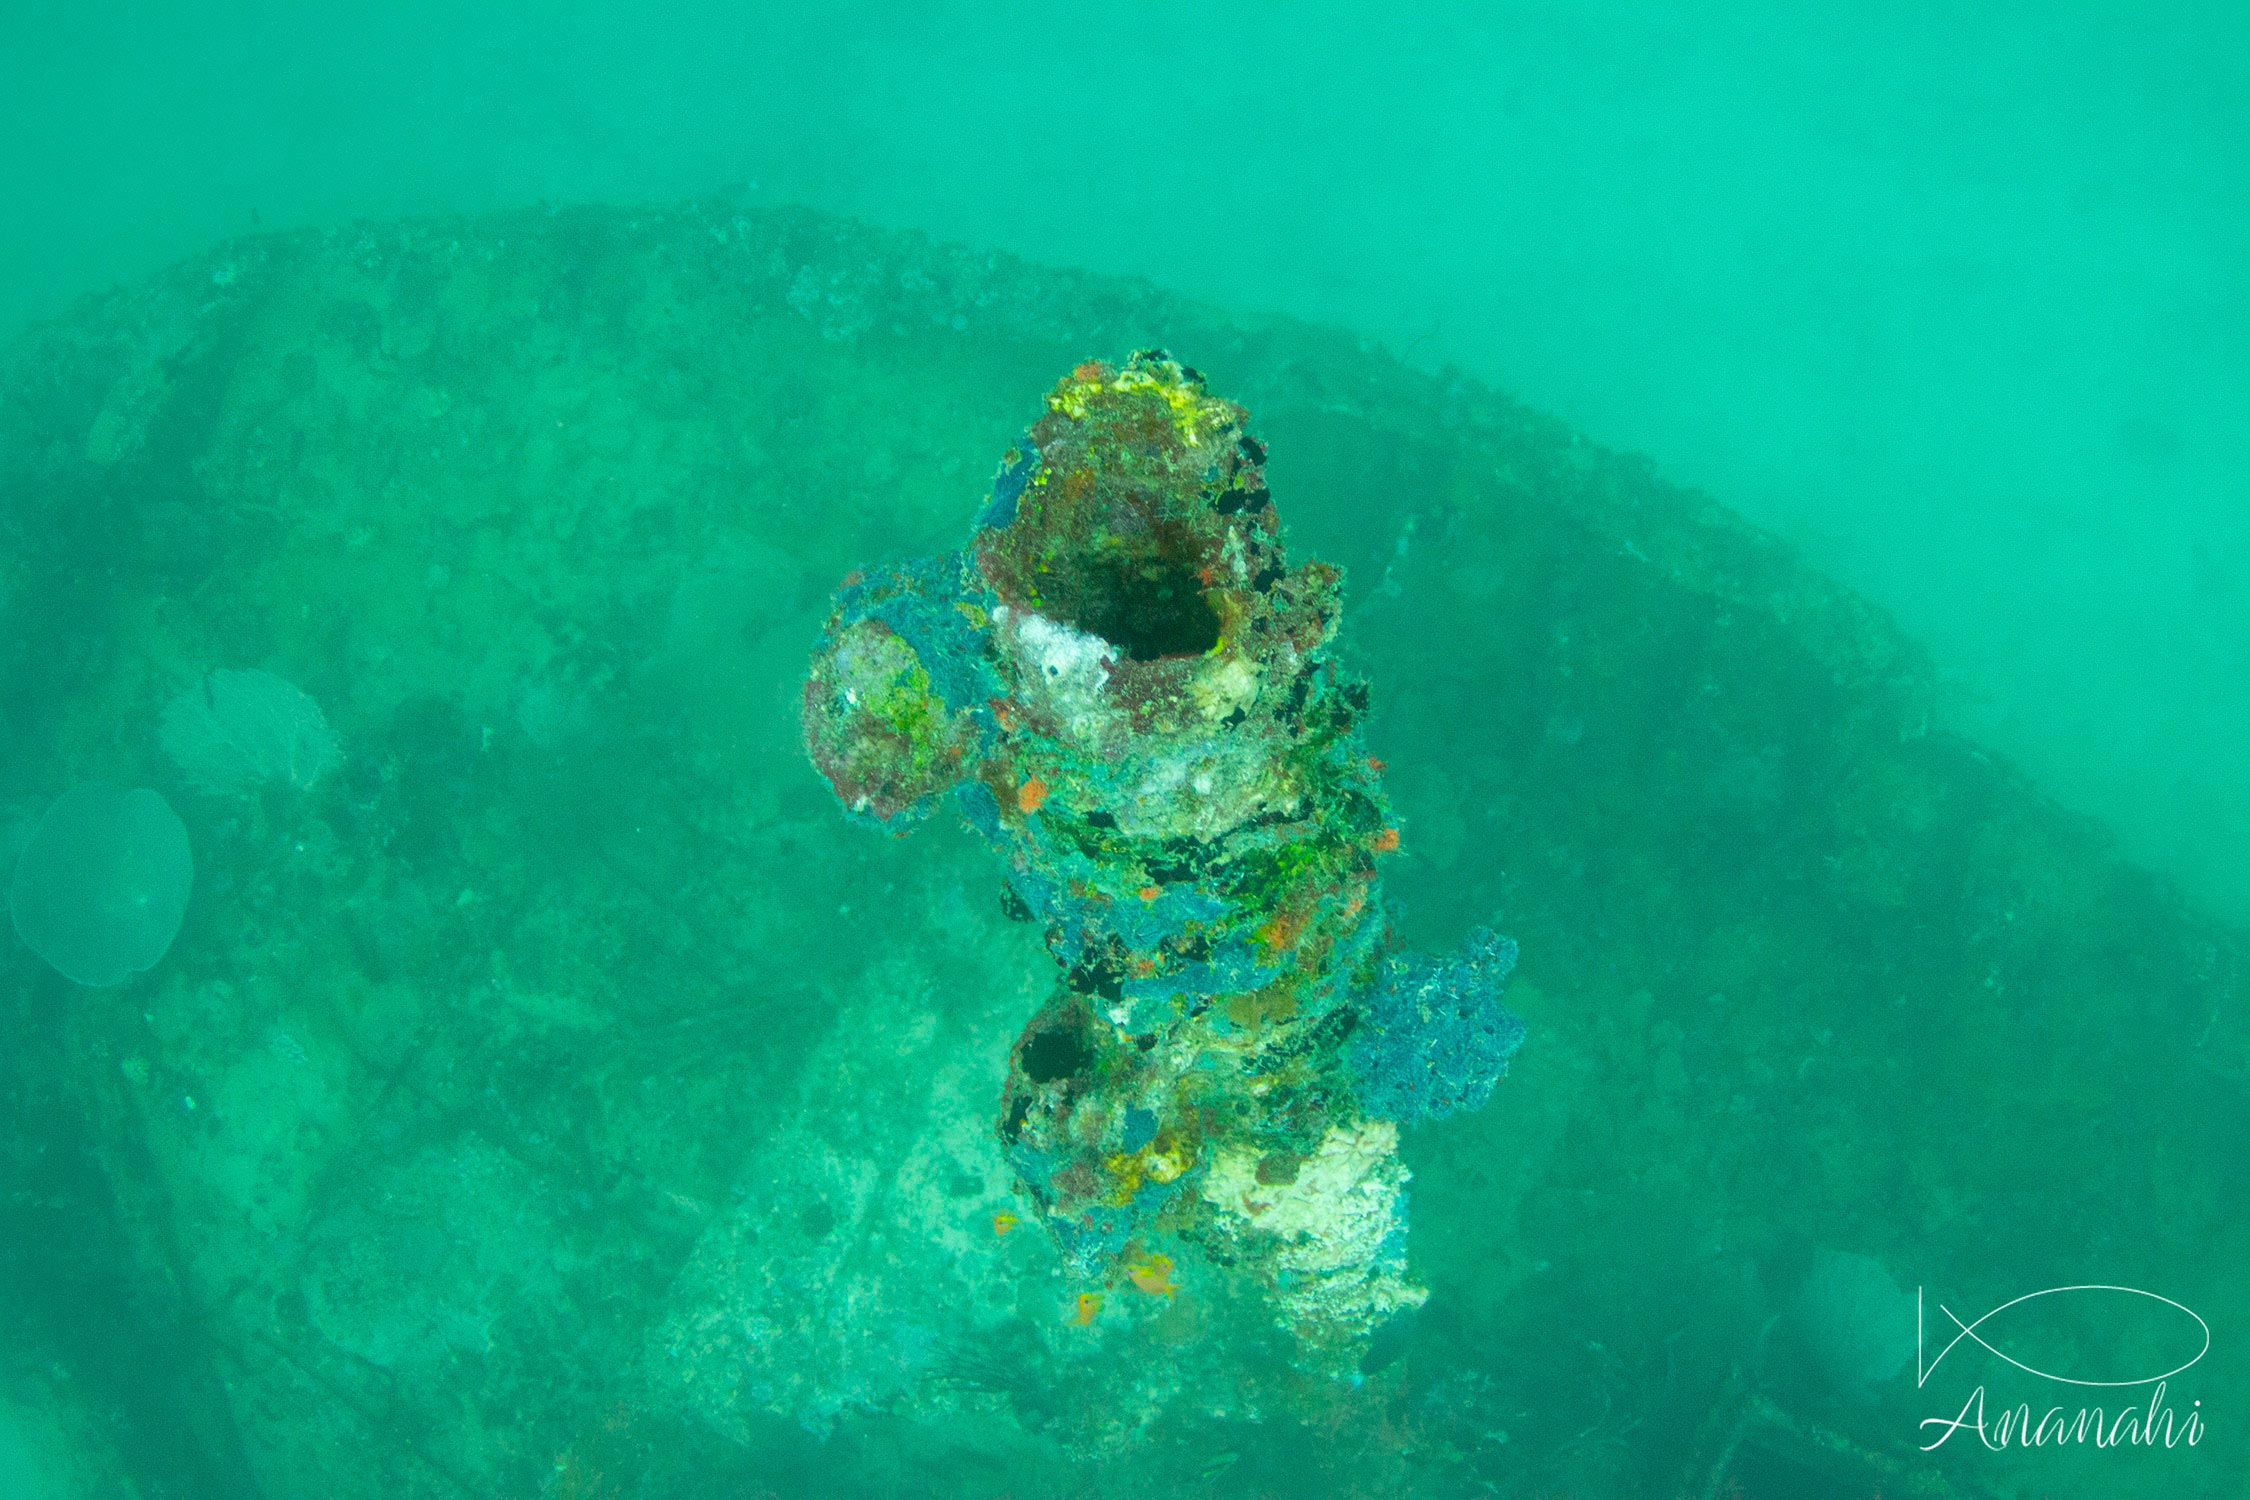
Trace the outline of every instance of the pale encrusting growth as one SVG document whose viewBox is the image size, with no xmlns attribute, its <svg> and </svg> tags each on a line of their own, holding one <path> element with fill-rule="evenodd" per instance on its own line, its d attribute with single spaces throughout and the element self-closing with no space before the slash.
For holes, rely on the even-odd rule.
<svg viewBox="0 0 2250 1500">
<path fill-rule="evenodd" d="M 1201 1196 L 1217 1211 L 1220 1236 L 1240 1253 L 1272 1260 L 1283 1321 L 1302 1338 L 1359 1340 L 1371 1336 L 1386 1318 L 1422 1305 L 1429 1293 L 1407 1276 L 1406 1253 L 1408 1169 L 1399 1158 L 1397 1125 L 1388 1119 L 1368 1119 L 1351 1126 L 1330 1126 L 1315 1151 L 1286 1182 L 1260 1176 L 1261 1159 L 1254 1152 L 1230 1151 L 1217 1156 L 1200 1186 Z"/>
</svg>

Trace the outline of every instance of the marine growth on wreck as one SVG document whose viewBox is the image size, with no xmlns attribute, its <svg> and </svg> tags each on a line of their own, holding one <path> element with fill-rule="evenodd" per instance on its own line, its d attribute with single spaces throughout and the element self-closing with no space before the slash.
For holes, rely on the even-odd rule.
<svg viewBox="0 0 2250 1500">
<path fill-rule="evenodd" d="M 855 819 L 900 831 L 948 794 L 1005 860 L 1007 909 L 1042 928 L 1062 981 L 1016 1042 L 995 1127 L 1022 1186 L 1088 1297 L 1171 1264 L 1156 1246 L 1196 1245 L 1209 1265 L 1257 1280 L 1311 1367 L 1349 1371 L 1374 1329 L 1427 1295 L 1408 1275 L 1400 1121 L 1482 1104 L 1524 1035 L 1500 1000 L 1516 956 L 1513 942 L 1480 931 L 1450 960 L 1397 953 L 1384 911 L 1380 865 L 1401 839 L 1357 726 L 1370 698 L 1332 659 L 1342 575 L 1318 560 L 1290 564 L 1247 414 L 1160 350 L 1077 366 L 1046 398 L 1046 411 L 1005 455 L 966 546 L 942 557 L 861 571 L 844 581 L 804 691 L 803 726 L 811 758 Z"/>
</svg>

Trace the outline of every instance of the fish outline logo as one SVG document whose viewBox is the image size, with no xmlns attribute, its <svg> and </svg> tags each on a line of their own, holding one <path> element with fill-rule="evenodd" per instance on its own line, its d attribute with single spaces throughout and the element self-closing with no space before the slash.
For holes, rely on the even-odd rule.
<svg viewBox="0 0 2250 1500">
<path fill-rule="evenodd" d="M 2212 1333 L 2207 1322 L 2194 1310 L 2172 1298 L 2140 1288 L 2110 1284 L 2083 1284 L 2043 1289 L 2018 1296 L 1987 1311 L 1970 1323 L 1941 1302 L 1937 1307 L 1960 1329 L 1933 1358 L 1926 1359 L 1926 1287 L 1917 1285 L 1917 1388 L 1923 1387 L 1940 1364 L 1964 1338 L 1970 1339 L 2008 1364 L 2040 1378 L 2066 1384 L 2097 1388 L 2120 1388 L 2160 1383 L 2194 1366 L 2209 1351 Z M 2023 1362 L 1987 1340 L 1978 1329 L 2009 1309 L 2045 1296 L 2086 1293 L 2122 1293 L 2158 1301 L 2187 1315 L 2202 1333 L 2201 1347 L 2184 1362 L 2165 1372 L 2121 1380 L 2096 1380 L 2053 1373 Z"/>
</svg>

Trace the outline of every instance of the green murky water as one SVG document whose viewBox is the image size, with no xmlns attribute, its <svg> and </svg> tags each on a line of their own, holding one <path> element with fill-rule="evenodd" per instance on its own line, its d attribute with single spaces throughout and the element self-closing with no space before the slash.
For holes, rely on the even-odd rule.
<svg viewBox="0 0 2250 1500">
<path fill-rule="evenodd" d="M 2207 877 L 2074 808 L 1963 722 L 1921 635 L 1701 493 L 1463 374 L 1406 364 L 1356 335 L 1241 310 L 1290 296 L 1209 302 L 734 194 L 648 208 L 515 209 L 233 238 L 19 333 L 0 355 L 0 816 L 16 929 L 0 959 L 0 1495 L 187 1497 L 1149 1496 L 2222 1496 L 2241 1492 L 2247 1244 L 2239 1168 L 2250 1058 L 2241 937 Z M 1306 1370 L 1239 1268 L 1172 1241 L 1171 1286 L 1113 1285 L 1088 1316 L 994 1132 L 1010 1047 L 1057 976 L 1036 930 L 1005 910 L 1000 862 L 949 812 L 900 840 L 849 824 L 804 758 L 797 722 L 804 668 L 845 571 L 958 547 L 1044 393 L 1079 361 L 1161 344 L 1248 408 L 1291 551 L 1346 570 L 1338 658 L 1372 689 L 1365 730 L 1399 820 L 1383 872 L 1399 941 L 1435 953 L 1490 923 L 1522 944 L 1510 998 L 1530 1037 L 1488 1106 L 1404 1129 L 1420 1312 L 1385 1328 L 1351 1375 Z M 142 802 L 56 799 L 88 784 L 157 792 L 187 832 L 193 884 L 168 942 L 174 870 Z"/>
</svg>

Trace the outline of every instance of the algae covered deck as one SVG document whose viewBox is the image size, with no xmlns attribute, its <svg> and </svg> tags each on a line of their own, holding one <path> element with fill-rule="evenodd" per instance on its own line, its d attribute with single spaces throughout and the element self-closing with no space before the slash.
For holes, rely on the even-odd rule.
<svg viewBox="0 0 2250 1500">
<path fill-rule="evenodd" d="M 84 1471 L 174 1496 L 1368 1494 L 2238 1494 L 2250 1250 L 2240 1182 L 2250 1044 L 2241 941 L 1940 721 L 1923 659 L 1882 617 L 1704 499 L 1473 383 L 1414 372 L 1344 336 L 811 215 L 704 204 L 433 220 L 237 242 L 29 334 L 0 357 L 0 826 L 14 847 L 53 796 L 87 780 L 158 788 L 187 820 L 198 869 L 185 929 L 164 963 L 122 990 L 78 990 L 17 946 L 2 956 L 5 1371 L 80 1434 Z M 849 566 L 953 548 L 1045 390 L 1080 359 L 1163 346 L 1249 409 L 1293 551 L 1348 568 L 1343 652 L 1374 689 L 1370 734 L 1404 825 L 1389 884 L 1405 938 L 1438 951 L 1485 922 L 1518 938 L 1526 1049 L 1483 1112 L 1411 1129 L 1415 1270 L 1434 1295 L 1351 1386 L 1296 1374 L 1241 1288 L 1183 1258 L 1175 1296 L 1119 1295 L 1082 1327 L 1048 1244 L 995 1218 L 1022 1209 L 991 1129 L 1009 1044 L 1052 976 L 1035 935 L 1000 912 L 998 870 L 948 819 L 899 842 L 846 826 L 800 752 L 795 698 L 831 589 Z M 2098 1283 L 2175 1298 L 2220 1333 L 2166 1398 L 2208 1424 L 2194 1449 L 1917 1449 L 1981 1382 L 1998 1408 L 2082 1399 L 1984 1352 L 1852 1391 L 1800 1290 L 1822 1250 L 1864 1255 L 1968 1317 L 2039 1289 Z M 343 758 L 317 785 L 222 796 L 185 784 L 157 732 L 165 704 L 204 671 L 272 671 L 321 704 Z M 2105 1380 L 2177 1365 L 2182 1329 L 2125 1302 L 2051 1299 L 2006 1347 Z"/>
</svg>

